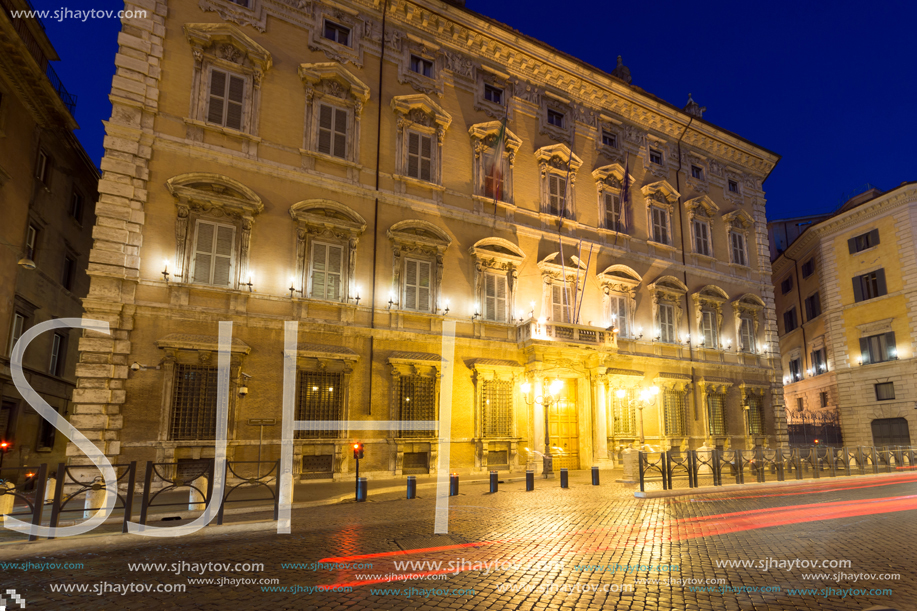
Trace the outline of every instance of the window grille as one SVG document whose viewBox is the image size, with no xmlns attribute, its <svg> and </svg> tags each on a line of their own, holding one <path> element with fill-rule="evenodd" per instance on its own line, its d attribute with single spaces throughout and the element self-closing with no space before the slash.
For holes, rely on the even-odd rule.
<svg viewBox="0 0 917 611">
<path fill-rule="evenodd" d="M 401 420 L 410 421 L 435 421 L 435 390 L 433 378 L 419 375 L 400 376 L 397 398 Z M 401 429 L 400 437 L 434 437 L 437 433 L 432 430 L 415 430 Z"/>
<path fill-rule="evenodd" d="M 296 420 L 339 422 L 343 420 L 343 373 L 332 373 L 324 371 L 300 371 L 298 380 L 297 407 Z M 329 425 L 313 429 L 296 431 L 296 439 L 335 438 L 341 436 L 341 431 L 332 429 Z"/>
<path fill-rule="evenodd" d="M 682 436 L 686 435 L 686 422 L 685 393 L 674 390 L 666 390 L 664 394 L 664 404 L 665 430 L 667 436 Z"/>
<path fill-rule="evenodd" d="M 496 451 L 490 450 L 487 454 L 487 466 L 491 467 L 508 466 L 508 450 L 500 450 Z"/>
<path fill-rule="evenodd" d="M 190 365 L 176 364 L 172 394 L 172 403 L 169 440 L 210 440 L 215 438 L 217 399 L 217 368 Z"/>
<path fill-rule="evenodd" d="M 709 432 L 710 435 L 726 435 L 725 416 L 725 394 L 721 393 L 709 393 L 707 397 Z"/>
<path fill-rule="evenodd" d="M 634 436 L 637 434 L 636 425 L 636 411 L 634 403 L 635 393 L 634 389 L 626 389 L 624 397 L 618 397 L 613 393 L 613 412 L 614 418 L 613 429 L 615 436 Z"/>
<path fill-rule="evenodd" d="M 750 435 L 759 435 L 764 434 L 764 419 L 762 399 L 756 395 L 750 395 L 747 397 L 748 411 L 748 426 Z"/>
<path fill-rule="evenodd" d="M 483 416 L 483 425 L 484 437 L 510 437 L 512 432 L 513 381 L 495 380 L 483 380 L 481 399 L 482 403 L 481 408 Z"/>
<path fill-rule="evenodd" d="M 326 455 L 302 456 L 302 464 L 301 477 L 304 479 L 324 479 L 331 478 L 333 473 L 333 455 L 330 454 Z"/>
</svg>

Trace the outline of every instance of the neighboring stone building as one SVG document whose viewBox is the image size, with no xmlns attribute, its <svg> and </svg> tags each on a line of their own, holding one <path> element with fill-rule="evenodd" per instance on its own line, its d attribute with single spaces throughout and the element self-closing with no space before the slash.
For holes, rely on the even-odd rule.
<svg viewBox="0 0 917 611">
<path fill-rule="evenodd" d="M 65 459 L 67 441 L 23 400 L 11 381 L 10 354 L 13 344 L 29 327 L 53 318 L 82 316 L 81 298 L 88 293 L 89 279 L 86 274 L 95 218 L 92 204 L 97 198 L 98 172 L 72 133 L 77 126 L 72 114 L 76 100 L 66 92 L 48 62 L 59 59 L 38 20 L 11 19 L 10 10 L 30 8 L 25 1 L 0 0 L 0 219 L 0 322 L 0 395 L 0 438 L 14 443 L 12 452 L 4 457 L 3 466 L 31 466 L 46 462 L 55 465 Z M 79 332 L 50 332 L 35 339 L 25 354 L 24 371 L 31 385 L 53 407 L 63 414 L 70 414 L 69 401 L 76 382 L 75 373 Z M 14 477 L 9 471 L 3 477 Z"/>
<path fill-rule="evenodd" d="M 917 234 L 917 184 L 906 183 L 885 193 L 873 188 L 847 202 L 829 218 L 809 227 L 772 263 L 788 419 L 792 430 L 838 445 L 907 445 L 913 442 L 917 426 L 913 405 L 917 397 L 914 339 L 917 335 L 917 267 L 915 263 L 915 238 Z M 843 439 L 833 439 L 832 427 L 838 420 Z"/>
<path fill-rule="evenodd" d="M 779 157 L 702 119 L 696 103 L 680 110 L 632 86 L 624 65 L 608 75 L 463 7 L 432 0 L 309 2 L 203 0 L 199 3 L 159 2 L 149 18 L 123 21 L 100 191 L 86 315 L 112 322 L 115 338 L 87 335 L 81 343 L 78 425 L 120 460 L 203 461 L 213 456 L 217 322 L 235 322 L 229 454 L 237 460 L 257 457 L 259 429 L 251 418 L 281 418 L 283 322 L 300 321 L 296 415 L 304 420 L 428 420 L 437 416 L 443 320 L 457 321 L 451 460 L 454 470 L 518 469 L 543 448 L 546 419 L 559 467 L 605 466 L 622 446 L 644 440 L 654 448 L 786 444 L 762 184 Z M 435 432 L 389 430 L 368 432 L 303 431 L 296 435 L 296 469 L 309 478 L 351 471 L 350 439 L 367 442 L 361 474 L 427 473 L 440 448 Z M 531 395 L 555 380 L 559 393 L 547 416 Z M 265 457 L 277 457 L 279 426 L 265 428 Z"/>
</svg>

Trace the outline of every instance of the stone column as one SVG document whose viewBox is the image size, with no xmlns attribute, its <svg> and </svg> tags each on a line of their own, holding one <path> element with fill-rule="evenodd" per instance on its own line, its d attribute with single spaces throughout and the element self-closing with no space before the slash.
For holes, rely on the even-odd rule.
<svg viewBox="0 0 917 611">
<path fill-rule="evenodd" d="M 536 473 L 542 473 L 543 469 L 543 463 L 542 456 L 545 451 L 545 446 L 544 442 L 545 434 L 545 410 L 544 405 L 539 402 L 541 400 L 543 391 L 543 380 L 541 376 L 535 376 L 532 381 L 533 388 L 532 393 L 535 400 L 533 407 L 534 442 L 533 449 L 539 453 L 535 455 L 536 469 Z"/>
<path fill-rule="evenodd" d="M 613 460 L 608 457 L 607 432 L 607 396 L 604 382 L 601 377 L 595 376 L 592 383 L 594 388 L 595 403 L 593 408 L 595 424 L 594 439 L 594 457 L 593 464 L 602 468 L 613 468 L 614 464 Z"/>
<path fill-rule="evenodd" d="M 158 111 L 160 64 L 165 29 L 166 1 L 126 0 L 125 11 L 146 15 L 142 18 L 122 18 L 123 30 L 118 37 L 119 51 L 115 57 L 116 72 L 109 97 L 113 104 L 112 116 L 106 124 L 105 148 L 93 236 L 94 242 L 89 259 L 90 289 L 83 302 L 86 318 L 109 322 L 111 335 L 86 330 L 79 342 L 80 358 L 76 368 L 77 386 L 73 393 L 71 422 L 109 457 L 117 457 L 121 451 L 122 406 L 124 402 L 135 307 L 134 298 L 140 275 L 140 250 L 152 150 L 154 117 Z M 66 450 L 71 464 L 88 464 L 88 459 L 71 443 Z"/>
</svg>

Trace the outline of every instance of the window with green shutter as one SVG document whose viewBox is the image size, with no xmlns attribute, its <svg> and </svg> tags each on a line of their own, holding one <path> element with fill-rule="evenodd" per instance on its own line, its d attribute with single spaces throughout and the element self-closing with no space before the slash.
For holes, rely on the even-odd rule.
<svg viewBox="0 0 917 611">
<path fill-rule="evenodd" d="M 196 228 L 195 246 L 192 277 L 194 283 L 207 284 L 226 287 L 232 285 L 234 265 L 235 227 L 198 220 Z"/>
</svg>

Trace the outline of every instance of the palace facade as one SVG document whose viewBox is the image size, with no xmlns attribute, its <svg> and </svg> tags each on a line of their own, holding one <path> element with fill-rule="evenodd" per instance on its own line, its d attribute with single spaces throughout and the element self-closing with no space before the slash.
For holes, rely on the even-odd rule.
<svg viewBox="0 0 917 611">
<path fill-rule="evenodd" d="M 633 86 L 622 60 L 609 75 L 461 6 L 436 0 L 263 0 L 127 1 L 127 9 L 149 9 L 147 18 L 124 19 L 111 94 L 114 109 L 107 131 L 85 315 L 111 323 L 112 337 L 89 332 L 82 338 L 74 424 L 118 460 L 205 461 L 213 456 L 218 321 L 234 322 L 229 434 L 231 459 L 255 460 L 264 418 L 264 459 L 279 456 L 284 321 L 299 321 L 295 415 L 302 421 L 403 421 L 439 419 L 443 324 L 455 322 L 450 465 L 459 472 L 540 467 L 546 428 L 556 467 L 607 466 L 624 447 L 645 444 L 653 448 L 741 447 L 787 443 L 762 185 L 779 156 L 704 120 L 696 102 L 679 109 Z M 439 432 L 394 426 L 371 431 L 298 431 L 294 468 L 304 478 L 333 477 L 353 470 L 348 443 L 366 443 L 361 472 L 375 476 L 433 472 L 440 447 Z"/>
</svg>

